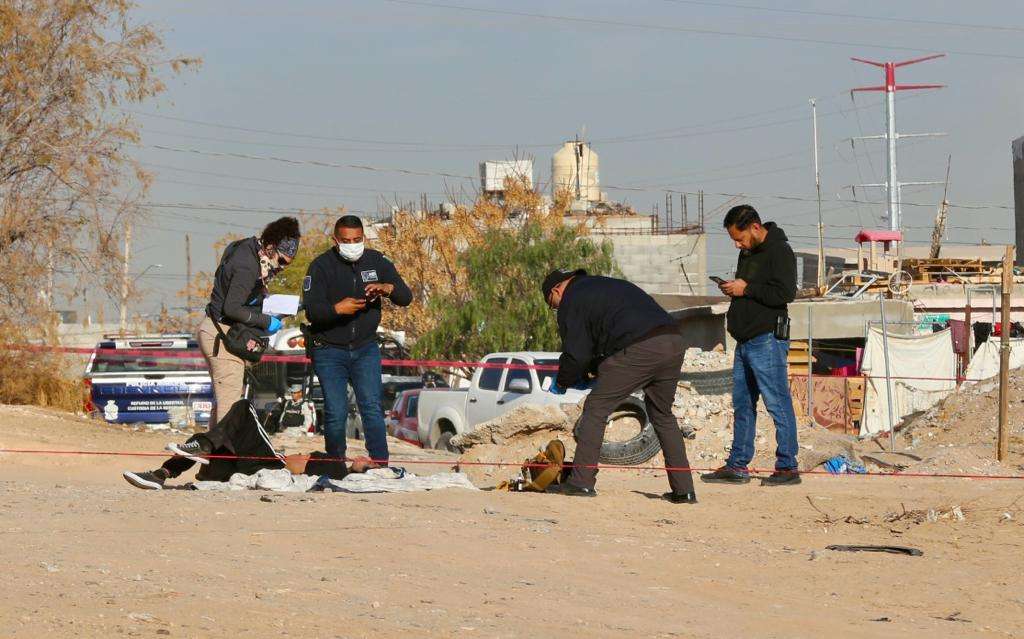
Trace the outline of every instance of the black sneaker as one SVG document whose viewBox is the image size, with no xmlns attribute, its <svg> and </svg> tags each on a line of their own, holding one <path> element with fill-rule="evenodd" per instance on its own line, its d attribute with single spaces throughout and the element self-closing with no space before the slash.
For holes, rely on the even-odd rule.
<svg viewBox="0 0 1024 639">
<path fill-rule="evenodd" d="M 674 504 L 694 504 L 698 503 L 695 493 L 678 493 L 668 492 L 663 494 L 663 498 Z"/>
<path fill-rule="evenodd" d="M 700 477 L 703 482 L 710 483 L 744 484 L 749 483 L 750 479 L 749 472 L 744 469 L 737 469 L 724 466 L 710 473 L 702 474 Z"/>
<path fill-rule="evenodd" d="M 139 473 L 128 471 L 123 472 L 124 479 L 137 488 L 148 490 L 162 490 L 165 479 L 153 471 L 139 472 Z"/>
<path fill-rule="evenodd" d="M 761 479 L 761 486 L 772 486 L 795 485 L 803 483 L 797 470 L 777 470 L 770 475 Z"/>
<path fill-rule="evenodd" d="M 209 464 L 209 460 L 204 456 L 212 454 L 212 450 L 209 444 L 197 439 L 182 444 L 170 443 L 166 446 L 166 450 L 177 456 L 182 456 L 195 462 L 202 464 Z"/>
<path fill-rule="evenodd" d="M 581 488 L 568 483 L 554 484 L 548 486 L 545 490 L 546 493 L 555 494 L 560 494 L 565 496 L 586 497 L 596 497 L 597 495 L 595 488 Z"/>
</svg>

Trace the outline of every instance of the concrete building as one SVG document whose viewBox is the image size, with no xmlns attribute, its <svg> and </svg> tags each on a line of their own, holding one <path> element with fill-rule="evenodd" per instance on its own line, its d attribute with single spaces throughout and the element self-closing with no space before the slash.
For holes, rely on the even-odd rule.
<svg viewBox="0 0 1024 639">
<path fill-rule="evenodd" d="M 592 240 L 596 242 L 609 241 L 613 248 L 613 257 L 624 278 L 636 284 L 650 294 L 685 296 L 704 295 L 707 290 L 707 259 L 706 236 L 702 233 L 666 233 L 658 231 L 655 217 L 643 215 L 583 215 L 565 217 L 566 223 L 583 224 L 589 228 Z"/>
<path fill-rule="evenodd" d="M 505 182 L 506 178 L 523 181 L 527 188 L 533 189 L 533 160 L 504 160 L 500 161 L 486 161 L 479 164 L 480 171 L 481 191 L 490 195 L 502 195 L 505 190 Z"/>
</svg>

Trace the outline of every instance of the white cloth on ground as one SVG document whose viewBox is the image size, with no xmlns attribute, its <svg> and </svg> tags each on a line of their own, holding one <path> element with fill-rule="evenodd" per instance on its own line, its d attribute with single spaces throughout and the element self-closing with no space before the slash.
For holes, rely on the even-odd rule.
<svg viewBox="0 0 1024 639">
<path fill-rule="evenodd" d="M 341 492 L 370 493 L 418 492 L 448 488 L 462 488 L 477 490 L 465 475 L 458 473 L 441 473 L 422 477 L 407 473 L 401 477 L 396 477 L 394 472 L 388 469 L 376 469 L 363 473 L 353 473 L 340 480 L 331 480 L 331 484 Z M 317 476 L 293 475 L 286 469 L 262 469 L 253 475 L 235 474 L 226 482 L 198 481 L 191 484 L 196 490 L 213 491 L 265 490 L 279 492 L 308 492 L 317 481 Z"/>
<path fill-rule="evenodd" d="M 887 335 L 890 367 L 889 374 L 892 393 L 893 413 L 892 423 L 897 426 L 904 416 L 930 408 L 955 389 L 956 365 L 950 330 L 946 330 L 926 335 Z M 861 370 L 867 378 L 863 415 L 859 432 L 862 437 L 888 431 L 890 427 L 883 332 L 872 326 L 867 337 Z"/>
</svg>

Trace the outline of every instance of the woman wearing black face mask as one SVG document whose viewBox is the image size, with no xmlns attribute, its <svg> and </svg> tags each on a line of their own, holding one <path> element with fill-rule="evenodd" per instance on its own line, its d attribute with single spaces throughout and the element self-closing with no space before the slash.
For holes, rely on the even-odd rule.
<svg viewBox="0 0 1024 639">
<path fill-rule="evenodd" d="M 262 313 L 262 302 L 267 293 L 267 284 L 272 277 L 290 263 L 297 253 L 301 236 L 298 221 L 293 217 L 282 217 L 266 226 L 259 237 L 252 237 L 233 242 L 225 248 L 215 274 L 213 287 L 205 318 L 197 330 L 200 347 L 209 365 L 216 405 L 209 424 L 214 426 L 218 414 L 225 414 L 242 395 L 245 364 L 243 360 L 230 353 L 223 346 L 215 348 L 218 332 L 214 324 L 216 320 L 224 332 L 237 323 L 262 329 L 269 334 L 275 334 L 283 325 L 278 318 Z"/>
</svg>

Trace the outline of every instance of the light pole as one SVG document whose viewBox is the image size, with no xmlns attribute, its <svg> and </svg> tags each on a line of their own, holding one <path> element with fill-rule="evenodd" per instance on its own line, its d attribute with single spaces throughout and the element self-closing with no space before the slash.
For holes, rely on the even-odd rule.
<svg viewBox="0 0 1024 639">
<path fill-rule="evenodd" d="M 127 330 L 127 320 L 128 302 L 129 290 L 133 287 L 135 282 L 143 276 L 150 270 L 154 268 L 162 268 L 163 264 L 150 264 L 141 272 L 136 275 L 130 281 L 126 276 L 123 280 L 122 285 L 120 311 L 120 332 L 123 336 Z"/>
</svg>

